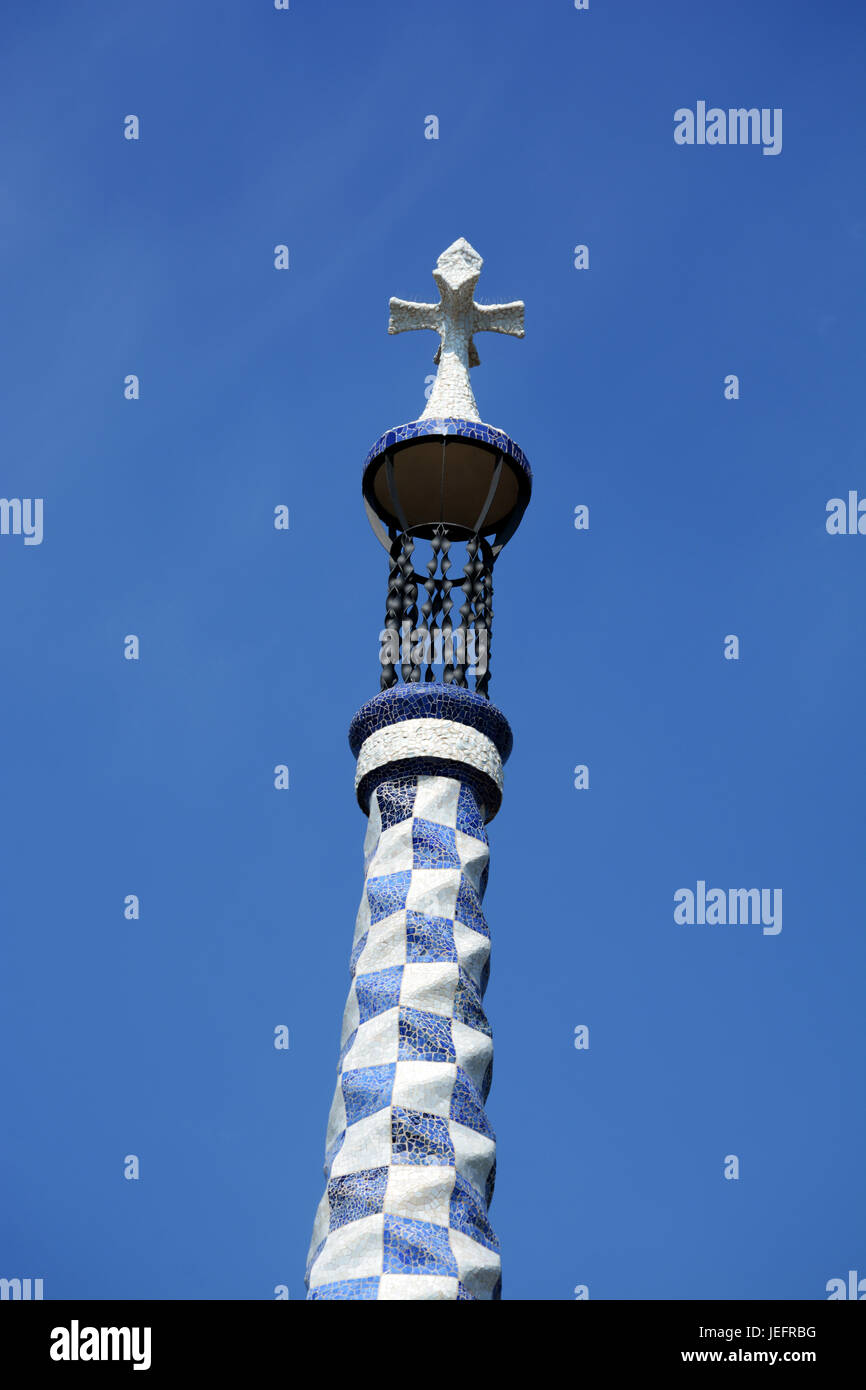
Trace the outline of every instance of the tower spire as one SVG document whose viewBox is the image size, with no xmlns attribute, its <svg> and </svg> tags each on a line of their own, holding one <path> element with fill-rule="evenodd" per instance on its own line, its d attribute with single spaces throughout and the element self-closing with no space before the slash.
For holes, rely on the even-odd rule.
<svg viewBox="0 0 866 1390">
<path fill-rule="evenodd" d="M 380 437 L 364 463 L 363 490 L 368 516 L 389 557 L 387 616 L 380 654 L 382 690 L 359 710 L 350 727 L 357 801 L 369 819 L 364 849 L 365 881 L 355 929 L 337 1079 L 326 1139 L 326 1187 L 317 1212 L 307 1266 L 308 1297 L 315 1300 L 486 1300 L 500 1297 L 500 1253 L 488 1214 L 495 1174 L 495 1138 L 484 1109 L 492 1074 L 492 1037 L 483 1004 L 489 966 L 490 932 L 481 907 L 488 876 L 487 826 L 499 809 L 512 736 L 506 718 L 487 700 L 493 563 L 517 526 L 530 497 L 531 474 L 524 454 L 508 436 L 480 421 L 467 372 L 478 360 L 473 334 L 483 329 L 523 336 L 523 304 L 480 306 L 473 299 L 482 259 L 462 238 L 441 255 L 434 272 L 441 303 L 432 306 L 391 299 L 390 333 L 426 327 L 440 333 L 437 381 L 423 416 Z M 423 574 L 416 571 L 422 546 L 430 553 Z M 465 550 L 462 578 L 456 560 L 458 546 Z"/>
</svg>

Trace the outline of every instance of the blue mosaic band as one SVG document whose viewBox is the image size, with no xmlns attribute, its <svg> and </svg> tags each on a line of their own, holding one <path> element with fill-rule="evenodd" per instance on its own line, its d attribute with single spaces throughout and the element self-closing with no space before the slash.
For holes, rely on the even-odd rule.
<svg viewBox="0 0 866 1390">
<path fill-rule="evenodd" d="M 392 428 L 379 438 L 367 453 L 363 467 L 365 472 L 369 465 L 384 453 L 403 443 L 421 438 L 451 436 L 475 441 L 488 446 L 512 459 L 525 476 L 527 484 L 531 486 L 532 474 L 529 462 L 523 451 L 504 431 L 479 421 L 449 417 L 437 419 L 421 419 Z"/>
<path fill-rule="evenodd" d="M 481 907 L 489 858 L 484 812 L 470 783 L 459 777 L 420 775 L 382 779 L 371 794 L 365 852 L 365 886 L 355 929 L 351 985 L 344 1016 L 338 1079 L 326 1138 L 326 1189 L 316 1216 L 307 1269 L 309 1300 L 488 1300 L 500 1297 L 500 1247 L 487 1219 L 495 1172 L 495 1139 L 484 1110 L 492 1073 L 492 1038 L 482 1005 L 488 972 L 490 938 Z M 364 747 L 363 727 L 354 731 Z"/>
</svg>

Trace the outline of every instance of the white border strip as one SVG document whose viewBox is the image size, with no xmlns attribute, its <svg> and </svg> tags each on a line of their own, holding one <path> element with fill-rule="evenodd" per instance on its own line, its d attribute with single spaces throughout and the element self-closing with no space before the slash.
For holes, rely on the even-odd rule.
<svg viewBox="0 0 866 1390">
<path fill-rule="evenodd" d="M 441 758 L 466 764 L 488 776 L 501 793 L 503 786 L 503 770 L 501 758 L 493 741 L 480 731 L 458 722 L 444 719 L 421 718 L 397 722 L 370 734 L 361 747 L 356 766 L 355 791 L 367 774 L 393 761 L 421 757 Z"/>
</svg>

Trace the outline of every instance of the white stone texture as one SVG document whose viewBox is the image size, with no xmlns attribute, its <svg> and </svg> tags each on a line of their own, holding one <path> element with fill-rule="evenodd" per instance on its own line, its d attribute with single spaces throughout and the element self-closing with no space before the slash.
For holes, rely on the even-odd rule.
<svg viewBox="0 0 866 1390">
<path fill-rule="evenodd" d="M 486 774 L 502 792 L 503 770 L 502 761 L 493 741 L 480 731 L 458 722 L 444 719 L 420 718 L 395 723 L 372 733 L 363 743 L 356 763 L 355 790 L 368 773 L 396 760 L 419 757 L 436 757 L 464 763 Z"/>
<path fill-rule="evenodd" d="M 441 254 L 432 275 L 441 294 L 439 304 L 417 303 L 396 298 L 390 300 L 389 333 L 395 334 L 410 330 L 427 329 L 439 333 L 440 345 L 434 358 L 438 372 L 428 403 L 419 419 L 457 418 L 481 422 L 469 376 L 469 369 L 480 364 L 473 334 L 482 331 L 491 331 L 523 338 L 525 305 L 521 301 L 487 306 L 476 303 L 473 296 L 484 260 L 464 238 L 459 238 Z"/>
</svg>

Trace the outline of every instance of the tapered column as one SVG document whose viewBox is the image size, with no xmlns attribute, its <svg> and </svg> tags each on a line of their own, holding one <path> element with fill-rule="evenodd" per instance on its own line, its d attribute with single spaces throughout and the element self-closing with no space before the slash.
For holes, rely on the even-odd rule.
<svg viewBox="0 0 866 1390">
<path fill-rule="evenodd" d="M 492 1036 L 482 1003 L 489 969 L 490 935 L 481 907 L 489 869 L 486 826 L 499 809 L 512 736 L 506 719 L 488 700 L 494 563 L 519 524 L 529 501 L 533 477 L 525 454 L 506 433 L 481 421 L 468 374 L 479 361 L 474 335 L 489 331 L 523 337 L 523 301 L 483 305 L 474 299 L 483 259 L 460 237 L 439 256 L 433 272 L 439 304 L 391 299 L 389 333 L 425 328 L 440 335 L 437 381 L 422 417 L 386 430 L 366 455 L 361 483 L 367 517 L 389 558 L 386 621 L 380 636 L 381 692 L 360 709 L 350 728 L 357 800 L 370 819 L 365 848 L 365 884 L 356 926 L 335 1091 L 326 1140 L 325 1191 L 318 1208 L 306 1269 L 310 1300 L 487 1300 L 501 1297 L 499 1246 L 488 1217 L 495 1173 L 495 1139 L 484 1109 L 492 1074 Z M 466 547 L 462 575 L 454 569 L 456 548 Z"/>
<path fill-rule="evenodd" d="M 481 906 L 489 869 L 486 823 L 499 807 L 503 762 L 511 747 L 510 731 L 502 715 L 474 692 L 432 684 L 387 690 L 358 712 L 350 736 L 358 761 L 356 788 L 369 820 L 365 849 L 365 881 L 351 959 L 352 981 L 344 1015 L 337 1083 L 326 1140 L 326 1188 L 316 1217 L 307 1270 L 310 1299 L 490 1299 L 500 1297 L 500 1250 L 488 1216 L 495 1171 L 495 1139 L 484 1110 L 492 1073 L 492 1036 L 482 1003 L 489 967 L 490 936 Z"/>
</svg>

